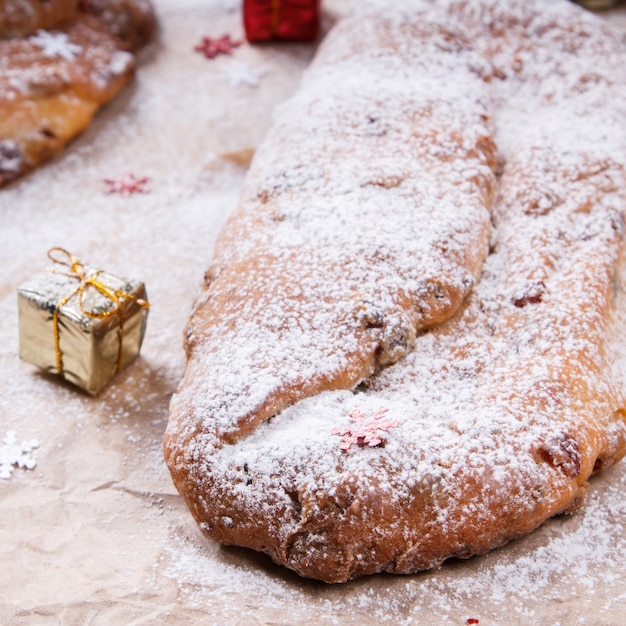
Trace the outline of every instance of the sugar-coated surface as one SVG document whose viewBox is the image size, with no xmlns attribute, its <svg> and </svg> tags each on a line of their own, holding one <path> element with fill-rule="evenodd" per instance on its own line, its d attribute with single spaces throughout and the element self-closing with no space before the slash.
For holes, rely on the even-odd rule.
<svg viewBox="0 0 626 626">
<path fill-rule="evenodd" d="M 487 250 L 495 161 L 491 147 L 486 80 L 474 71 L 482 62 L 470 51 L 463 55 L 446 41 L 447 33 L 404 32 L 402 22 L 372 33 L 370 45 L 335 64 L 317 64 L 306 73 L 305 88 L 275 112 L 276 123 L 255 158 L 240 209 L 225 228 L 211 273 L 211 283 L 188 330 L 190 346 L 203 345 L 191 367 L 203 370 L 185 396 L 198 405 L 197 411 L 210 413 L 218 431 L 231 432 L 241 426 L 236 423 L 272 393 L 281 393 L 285 386 L 306 386 L 308 381 L 325 380 L 356 366 L 354 356 L 381 346 L 381 355 L 370 357 L 384 365 L 398 360 L 413 344 L 415 331 L 450 317 L 473 285 Z M 412 45 L 405 58 L 392 53 L 388 43 L 399 37 Z M 352 384 L 358 384 L 362 371 L 351 376 Z M 423 35 L 423 45 L 414 41 Z M 372 328 L 364 337 L 363 327 Z"/>
<path fill-rule="evenodd" d="M 113 98 L 132 78 L 135 59 L 133 53 L 153 35 L 155 22 L 152 6 L 148 0 L 131 0 L 108 2 L 78 3 L 74 0 L 55 0 L 44 3 L 27 0 L 7 0 L 0 9 L 0 187 L 31 170 L 58 153 L 90 124 L 96 111 Z"/>
<path fill-rule="evenodd" d="M 141 56 L 136 80 L 117 102 L 103 111 L 92 128 L 53 162 L 0 191 L 0 439 L 13 430 L 18 443 L 39 440 L 39 448 L 25 455 L 38 463 L 32 470 L 14 467 L 10 480 L 0 481 L 0 544 L 2 548 L 0 623 L 38 625 L 47 623 L 288 624 L 316 622 L 320 624 L 464 624 L 468 618 L 479 618 L 481 626 L 518 622 L 533 626 L 564 624 L 620 625 L 626 608 L 624 530 L 626 474 L 623 463 L 594 477 L 586 506 L 574 516 L 555 518 L 531 535 L 483 558 L 445 564 L 441 570 L 410 577 L 380 576 L 337 587 L 318 586 L 303 580 L 244 550 L 224 549 L 202 537 L 171 483 L 160 452 L 170 395 L 183 374 L 182 334 L 193 298 L 211 257 L 215 236 L 238 200 L 244 170 L 238 165 L 265 134 L 272 109 L 293 89 L 313 50 L 310 45 L 241 46 L 232 57 L 209 62 L 190 49 L 204 35 L 241 37 L 240 2 L 233 0 L 156 0 L 161 26 L 160 39 Z M 46 252 L 52 245 L 63 245 L 87 263 L 146 281 L 152 307 L 141 357 L 94 400 L 52 377 L 43 376 L 17 358 L 16 288 L 47 265 Z M 104 178 L 125 176 L 129 171 L 150 176 L 150 193 L 126 198 L 104 194 Z M 354 9 L 348 2 L 326 1 L 325 17 Z M 256 86 L 241 80 L 241 75 L 261 75 Z M 606 17 L 618 22 L 623 13 Z"/>
<path fill-rule="evenodd" d="M 406 572 L 438 564 L 444 556 L 481 552 L 533 528 L 549 516 L 583 502 L 588 474 L 620 459 L 626 448 L 623 388 L 606 346 L 623 345 L 623 257 L 626 153 L 626 54 L 619 35 L 568 4 L 500 3 L 487 1 L 424 4 L 414 12 L 384 13 L 342 22 L 329 35 L 296 96 L 276 111 L 274 127 L 255 156 L 240 205 L 218 242 L 215 262 L 188 328 L 188 366 L 181 390 L 174 398 L 166 448 L 174 478 L 204 531 L 223 542 L 260 548 L 301 573 L 331 581 L 378 570 Z M 498 157 L 498 182 L 492 215 L 491 252 L 468 302 L 451 322 L 437 314 L 431 332 L 410 340 L 377 376 L 354 362 L 366 361 L 368 341 L 385 350 L 387 329 L 404 326 L 402 337 L 423 331 L 429 284 L 439 284 L 447 299 L 446 281 L 473 286 L 472 273 L 459 274 L 458 263 L 483 246 L 481 224 L 476 222 L 476 195 L 490 209 L 491 127 Z M 354 410 L 372 416 L 382 407 L 397 425 L 384 434 L 386 447 L 341 449 L 334 430 L 347 427 Z M 351 314 L 356 302 L 377 318 L 374 331 L 362 333 Z M 444 309 L 453 315 L 460 301 Z"/>
</svg>

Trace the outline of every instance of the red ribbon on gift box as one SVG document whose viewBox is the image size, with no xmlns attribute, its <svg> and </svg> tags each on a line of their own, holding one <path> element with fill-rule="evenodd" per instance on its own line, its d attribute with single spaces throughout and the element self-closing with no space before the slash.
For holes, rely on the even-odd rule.
<svg viewBox="0 0 626 626">
<path fill-rule="evenodd" d="M 319 29 L 319 0 L 244 0 L 243 10 L 244 26 L 247 40 L 251 42 L 265 41 L 275 39 L 298 41 L 311 41 L 317 37 Z"/>
</svg>

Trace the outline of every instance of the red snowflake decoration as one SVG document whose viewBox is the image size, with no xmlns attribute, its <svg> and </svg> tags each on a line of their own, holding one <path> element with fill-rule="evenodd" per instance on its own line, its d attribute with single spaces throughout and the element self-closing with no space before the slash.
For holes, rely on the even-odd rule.
<svg viewBox="0 0 626 626">
<path fill-rule="evenodd" d="M 104 180 L 107 186 L 104 192 L 106 194 L 118 193 L 123 196 L 127 197 L 135 193 L 148 193 L 149 190 L 145 188 L 150 178 L 146 177 L 138 178 L 131 173 L 120 179 L 113 179 L 109 178 Z"/>
<path fill-rule="evenodd" d="M 219 38 L 214 39 L 210 37 L 203 37 L 200 43 L 194 47 L 195 52 L 200 52 L 204 54 L 207 59 L 212 59 L 220 54 L 231 55 L 234 48 L 235 48 L 241 45 L 241 41 L 233 41 L 228 33 Z"/>
<path fill-rule="evenodd" d="M 366 421 L 366 414 L 356 408 L 350 412 L 349 417 L 354 425 L 341 428 L 334 428 L 330 433 L 342 436 L 340 448 L 345 451 L 349 450 L 352 445 L 375 447 L 384 445 L 385 439 L 381 436 L 381 432 L 397 427 L 399 423 L 397 420 L 382 419 L 389 410 L 381 408 L 373 414 L 371 421 Z"/>
</svg>

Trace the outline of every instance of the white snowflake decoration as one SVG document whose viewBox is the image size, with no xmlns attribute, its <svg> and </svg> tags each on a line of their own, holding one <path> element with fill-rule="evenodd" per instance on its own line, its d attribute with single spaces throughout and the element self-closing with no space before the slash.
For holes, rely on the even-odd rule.
<svg viewBox="0 0 626 626">
<path fill-rule="evenodd" d="M 29 41 L 42 49 L 43 55 L 50 58 L 59 57 L 67 61 L 74 61 L 77 55 L 82 52 L 81 46 L 70 42 L 67 34 L 60 32 L 50 32 L 43 30 L 38 30 L 36 34 L 30 37 Z"/>
<path fill-rule="evenodd" d="M 8 431 L 0 446 L 0 479 L 10 479 L 14 470 L 14 466 L 27 469 L 33 469 L 36 465 L 36 460 L 31 455 L 32 451 L 39 447 L 39 442 L 35 439 L 28 441 L 24 441 L 20 444 L 17 439 L 15 431 Z"/>
<path fill-rule="evenodd" d="M 240 86 L 257 87 L 260 83 L 261 78 L 267 74 L 269 70 L 263 67 L 256 68 L 244 63 L 233 61 L 224 67 L 224 76 L 231 86 Z"/>
</svg>

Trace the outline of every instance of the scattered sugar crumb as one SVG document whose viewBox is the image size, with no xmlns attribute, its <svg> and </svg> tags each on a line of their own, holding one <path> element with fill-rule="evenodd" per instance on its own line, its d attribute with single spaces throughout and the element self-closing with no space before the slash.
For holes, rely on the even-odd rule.
<svg viewBox="0 0 626 626">
<path fill-rule="evenodd" d="M 119 49 L 112 54 L 109 64 L 109 69 L 112 75 L 121 75 L 130 69 L 134 62 L 134 56 L 130 53 Z"/>
</svg>

